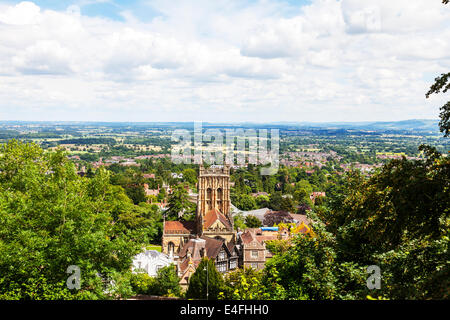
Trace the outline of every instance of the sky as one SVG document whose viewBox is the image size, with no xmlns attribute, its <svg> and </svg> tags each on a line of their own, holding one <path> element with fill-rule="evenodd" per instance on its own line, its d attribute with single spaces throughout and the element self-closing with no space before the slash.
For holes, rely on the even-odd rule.
<svg viewBox="0 0 450 320">
<path fill-rule="evenodd" d="M 450 5 L 444 6 L 440 0 L 204 0 L 66 0 L 0 1 L 0 120 L 51 121 L 144 121 L 281 122 L 390 121 L 412 119 L 437 119 L 440 107 L 448 100 L 448 93 L 426 99 L 425 95 L 437 76 L 450 70 Z"/>
</svg>

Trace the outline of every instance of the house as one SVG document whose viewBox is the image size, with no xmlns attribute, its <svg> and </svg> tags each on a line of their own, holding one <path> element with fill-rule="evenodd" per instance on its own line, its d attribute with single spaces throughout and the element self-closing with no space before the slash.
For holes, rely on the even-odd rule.
<svg viewBox="0 0 450 320">
<path fill-rule="evenodd" d="M 144 184 L 144 191 L 147 196 L 159 196 L 157 195 L 161 192 L 160 191 L 159 184 L 157 189 L 149 189 L 149 185 L 145 183 Z"/>
<path fill-rule="evenodd" d="M 241 250 L 240 255 L 240 267 L 250 267 L 259 270 L 263 269 L 266 261 L 266 257 L 267 253 L 265 242 L 258 240 L 256 236 L 257 231 L 253 229 L 247 229 L 246 231 L 239 235 L 238 242 Z"/>
<path fill-rule="evenodd" d="M 145 271 L 149 276 L 154 277 L 157 275 L 158 270 L 166 266 L 168 266 L 174 263 L 173 257 L 171 257 L 163 253 L 159 252 L 155 250 L 147 250 L 138 254 L 133 258 L 132 265 L 132 272 L 136 273 L 140 271 Z"/>
<path fill-rule="evenodd" d="M 181 179 L 183 178 L 183 174 L 181 173 L 171 173 L 171 177 L 175 179 Z"/>
<path fill-rule="evenodd" d="M 189 239 L 183 246 L 178 254 L 177 269 L 180 279 L 180 286 L 184 289 L 186 289 L 191 275 L 193 274 L 203 258 L 206 257 L 213 260 L 218 271 L 224 273 L 231 271 L 238 268 L 239 260 L 239 252 L 233 242 L 226 245 L 225 239 L 216 239 L 205 236 L 198 237 Z"/>
<path fill-rule="evenodd" d="M 326 195 L 326 193 L 324 192 L 314 192 L 310 194 L 310 198 L 313 203 L 315 203 L 315 199 L 319 197 L 325 197 Z"/>
<path fill-rule="evenodd" d="M 259 192 L 255 193 L 252 193 L 251 196 L 257 198 L 255 197 L 262 196 L 267 196 L 268 198 L 269 194 L 266 192 Z"/>
<path fill-rule="evenodd" d="M 303 223 L 305 225 L 309 226 L 311 223 L 311 221 L 306 215 L 302 214 L 290 214 L 293 219 L 293 222 L 299 225 Z"/>
</svg>

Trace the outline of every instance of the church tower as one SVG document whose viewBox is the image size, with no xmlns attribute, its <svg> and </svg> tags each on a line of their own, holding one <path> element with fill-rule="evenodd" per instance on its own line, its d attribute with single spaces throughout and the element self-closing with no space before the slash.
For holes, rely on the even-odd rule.
<svg viewBox="0 0 450 320">
<path fill-rule="evenodd" d="M 230 167 L 226 165 L 221 168 L 210 168 L 206 169 L 201 164 L 199 169 L 198 186 L 197 213 L 197 231 L 199 235 L 203 235 L 215 238 L 222 238 L 228 241 L 234 240 L 233 219 L 231 215 L 230 184 Z"/>
</svg>

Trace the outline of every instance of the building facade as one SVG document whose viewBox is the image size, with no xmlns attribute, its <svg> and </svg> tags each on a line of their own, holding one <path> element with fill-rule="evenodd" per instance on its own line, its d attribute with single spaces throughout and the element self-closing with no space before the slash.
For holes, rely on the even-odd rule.
<svg viewBox="0 0 450 320">
<path fill-rule="evenodd" d="M 145 271 L 149 276 L 153 277 L 157 276 L 158 270 L 166 266 L 168 266 L 174 263 L 174 259 L 166 254 L 159 252 L 155 250 L 147 250 L 138 254 L 133 258 L 132 265 L 132 272 L 140 272 Z"/>
</svg>

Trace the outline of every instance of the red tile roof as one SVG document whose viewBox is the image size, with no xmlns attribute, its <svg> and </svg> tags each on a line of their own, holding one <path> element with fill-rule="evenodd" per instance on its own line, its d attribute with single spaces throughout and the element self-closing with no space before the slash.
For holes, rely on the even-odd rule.
<svg viewBox="0 0 450 320">
<path fill-rule="evenodd" d="M 190 234 L 195 232 L 195 222 L 193 221 L 165 221 L 164 230 L 165 233 L 175 233 Z"/>
<path fill-rule="evenodd" d="M 228 230 L 232 228 L 231 224 L 227 217 L 224 216 L 217 208 L 213 208 L 206 213 L 205 217 L 204 228 L 206 229 L 210 228 L 218 219 Z"/>
</svg>

